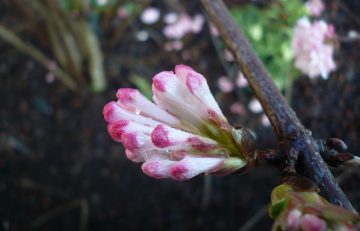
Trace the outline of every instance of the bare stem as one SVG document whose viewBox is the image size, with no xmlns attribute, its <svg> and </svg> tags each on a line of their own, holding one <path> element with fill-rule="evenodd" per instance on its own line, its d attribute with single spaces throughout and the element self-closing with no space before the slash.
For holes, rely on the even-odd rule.
<svg viewBox="0 0 360 231">
<path fill-rule="evenodd" d="M 265 112 L 269 118 L 277 136 L 281 144 L 281 151 L 285 153 L 288 158 L 294 158 L 296 161 L 296 170 L 301 174 L 311 179 L 319 188 L 324 197 L 332 203 L 353 211 L 353 209 L 349 201 L 338 185 L 319 153 L 316 143 L 310 132 L 303 126 L 293 110 L 289 106 L 279 90 L 274 83 L 270 75 L 237 25 L 232 18 L 227 8 L 222 0 L 200 0 L 204 7 L 210 19 L 218 29 L 227 46 L 232 50 L 243 73 L 247 79 L 257 98 L 263 107 Z"/>
</svg>

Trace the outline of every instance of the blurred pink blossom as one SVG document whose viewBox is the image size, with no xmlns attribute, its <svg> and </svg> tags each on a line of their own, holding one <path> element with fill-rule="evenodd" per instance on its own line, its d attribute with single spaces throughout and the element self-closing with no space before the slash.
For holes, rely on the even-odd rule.
<svg viewBox="0 0 360 231">
<path fill-rule="evenodd" d="M 305 3 L 305 7 L 310 11 L 311 15 L 316 17 L 320 16 L 323 11 L 324 11 L 325 7 L 324 2 L 323 4 L 322 0 L 310 0 Z"/>
<path fill-rule="evenodd" d="M 198 33 L 202 30 L 204 23 L 204 17 L 200 14 L 198 14 L 194 16 L 192 22 L 193 26 L 192 24 L 191 32 L 196 34 Z"/>
<path fill-rule="evenodd" d="M 142 13 L 140 17 L 142 22 L 145 24 L 149 24 L 148 25 L 156 23 L 159 20 L 160 16 L 160 10 L 158 8 L 154 7 L 147 7 Z"/>
<path fill-rule="evenodd" d="M 171 39 L 180 39 L 186 35 L 188 33 L 195 33 L 195 34 L 200 32 L 203 26 L 204 22 L 204 17 L 199 14 L 195 15 L 192 19 L 189 15 L 185 14 L 180 14 L 176 22 L 172 23 L 169 24 L 164 27 L 163 32 L 165 36 Z"/>
<path fill-rule="evenodd" d="M 260 103 L 257 99 L 253 98 L 255 99 L 253 99 L 250 101 L 248 106 L 251 112 L 256 113 L 256 114 L 259 113 L 263 112 L 263 109 Z"/>
<path fill-rule="evenodd" d="M 230 112 L 234 114 L 243 115 L 247 112 L 246 111 L 244 105 L 238 102 L 234 103 L 233 103 L 230 108 Z"/>
<path fill-rule="evenodd" d="M 142 169 L 145 174 L 158 179 L 163 178 L 171 178 L 177 180 L 185 180 L 202 173 L 220 172 L 224 174 L 233 172 L 245 165 L 246 161 L 239 157 L 242 149 L 234 144 L 233 135 L 234 130 L 227 121 L 210 91 L 205 78 L 188 66 L 182 65 L 176 65 L 175 72 L 167 71 L 161 72 L 153 77 L 153 97 L 154 103 L 149 100 L 136 89 L 124 88 L 119 89 L 116 95 L 118 100 L 106 104 L 103 110 L 104 118 L 108 125 L 108 131 L 115 142 L 120 142 L 124 145 L 127 158 L 135 162 L 143 162 Z M 237 154 L 233 158 L 233 149 Z"/>
<path fill-rule="evenodd" d="M 270 121 L 266 114 L 262 114 L 261 118 L 261 122 L 264 127 L 270 127 L 271 125 Z"/>
<path fill-rule="evenodd" d="M 226 49 L 225 48 L 224 55 L 225 60 L 227 60 L 229 62 L 233 62 L 235 60 L 234 56 L 230 50 Z"/>
<path fill-rule="evenodd" d="M 119 7 L 117 11 L 117 15 L 118 19 L 123 19 L 127 17 L 128 17 L 129 14 L 126 8 L 124 7 Z"/>
<path fill-rule="evenodd" d="M 226 93 L 232 92 L 234 89 L 234 85 L 232 81 L 227 77 L 225 76 L 221 76 L 218 80 L 218 86 L 221 92 Z"/>
<path fill-rule="evenodd" d="M 248 82 L 247 80 L 241 71 L 240 72 L 239 70 L 238 75 L 236 79 L 236 86 L 240 88 L 242 88 L 248 86 Z"/>
<path fill-rule="evenodd" d="M 183 47 L 183 42 L 180 40 L 175 40 L 171 41 L 167 41 L 164 46 L 165 50 L 168 51 L 174 51 L 172 50 L 178 51 L 182 49 Z"/>
<path fill-rule="evenodd" d="M 55 78 L 55 76 L 54 72 L 49 71 L 46 75 L 45 78 L 45 79 L 47 83 L 51 83 L 54 82 Z"/>
<path fill-rule="evenodd" d="M 210 23 L 209 26 L 211 35 L 212 35 L 216 37 L 218 37 L 220 34 L 218 30 L 214 24 L 212 23 Z"/>
<path fill-rule="evenodd" d="M 329 44 L 327 42 L 328 39 L 334 39 L 336 36 L 333 26 L 328 24 L 322 20 L 311 23 L 309 19 L 304 17 L 299 20 L 296 24 L 292 44 L 293 53 L 295 58 L 295 67 L 302 71 L 305 74 L 312 78 L 321 75 L 325 80 L 331 71 L 335 70 L 336 66 L 333 57 L 334 48 Z"/>
<path fill-rule="evenodd" d="M 166 24 L 170 24 L 175 23 L 178 19 L 178 14 L 174 12 L 170 12 L 166 14 L 165 14 L 163 19 Z"/>
</svg>

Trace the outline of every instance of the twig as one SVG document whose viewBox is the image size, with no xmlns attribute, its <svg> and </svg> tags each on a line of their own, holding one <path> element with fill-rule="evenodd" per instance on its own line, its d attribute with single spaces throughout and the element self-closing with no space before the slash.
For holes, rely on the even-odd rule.
<svg viewBox="0 0 360 231">
<path fill-rule="evenodd" d="M 294 112 L 289 106 L 279 90 L 274 83 L 270 75 L 266 70 L 249 43 L 232 18 L 225 4 L 220 0 L 200 0 L 202 3 L 208 15 L 214 24 L 218 29 L 225 42 L 229 48 L 235 55 L 238 63 L 260 103 L 263 107 L 266 114 L 269 118 L 281 145 L 281 151 L 285 153 L 287 157 L 295 159 L 296 166 L 296 170 L 303 175 L 310 178 L 319 188 L 323 196 L 332 203 L 341 206 L 350 210 L 354 210 L 349 201 L 336 182 L 333 176 L 320 155 L 318 151 L 315 139 L 311 136 L 311 132 L 305 129 Z"/>
<path fill-rule="evenodd" d="M 15 34 L 8 29 L 1 25 L 0 26 L 0 38 L 9 43 L 21 51 L 29 55 L 39 62 L 47 69 L 49 69 L 49 65 L 51 65 L 52 61 L 48 58 L 39 50 L 29 44 L 28 44 L 23 41 Z M 62 69 L 55 65 L 54 69 L 52 70 L 57 78 L 64 83 L 63 84 L 72 90 L 75 90 L 77 85 L 75 81 L 65 72 Z"/>
<path fill-rule="evenodd" d="M 346 143 L 340 139 L 336 138 L 330 138 L 326 141 L 322 140 L 316 140 L 317 144 L 320 154 L 325 161 L 325 162 L 331 166 L 336 167 L 343 165 L 345 165 L 355 167 L 360 167 L 360 158 L 350 153 L 346 153 L 347 147 Z"/>
<path fill-rule="evenodd" d="M 344 162 L 344 165 L 347 165 L 356 167 L 360 167 L 360 158 L 356 156 L 353 156 L 353 158 L 349 160 Z"/>
</svg>

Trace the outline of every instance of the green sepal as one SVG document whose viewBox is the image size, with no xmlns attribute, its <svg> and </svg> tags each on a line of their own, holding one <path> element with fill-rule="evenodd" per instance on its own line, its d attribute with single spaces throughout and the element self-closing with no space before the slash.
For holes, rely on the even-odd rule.
<svg viewBox="0 0 360 231">
<path fill-rule="evenodd" d="M 288 200 L 284 198 L 279 200 L 274 204 L 270 207 L 269 212 L 271 218 L 275 219 L 286 209 L 288 204 Z"/>
</svg>

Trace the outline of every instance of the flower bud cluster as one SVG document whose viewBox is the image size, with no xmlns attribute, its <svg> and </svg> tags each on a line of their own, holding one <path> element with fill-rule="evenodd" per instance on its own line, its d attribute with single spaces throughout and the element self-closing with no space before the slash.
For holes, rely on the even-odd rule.
<svg viewBox="0 0 360 231">
<path fill-rule="evenodd" d="M 161 72 L 153 77 L 153 97 L 154 103 L 149 100 L 136 89 L 124 88 L 119 89 L 116 95 L 118 100 L 108 103 L 103 110 L 103 114 L 108 126 L 108 132 L 115 141 L 120 142 L 124 145 L 127 158 L 135 162 L 143 162 L 142 169 L 145 174 L 158 179 L 163 178 L 172 178 L 176 180 L 185 180 L 193 177 L 201 173 L 211 173 L 228 174 L 246 165 L 245 155 L 242 150 L 238 136 L 234 137 L 234 133 L 241 134 L 230 126 L 211 93 L 205 78 L 188 66 L 182 65 L 176 65 L 175 72 L 167 71 Z"/>
</svg>

